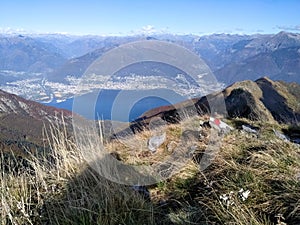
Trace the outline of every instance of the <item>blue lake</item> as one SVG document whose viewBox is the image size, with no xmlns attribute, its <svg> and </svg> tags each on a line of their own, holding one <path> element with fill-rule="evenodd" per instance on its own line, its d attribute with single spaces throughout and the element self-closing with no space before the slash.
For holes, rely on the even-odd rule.
<svg viewBox="0 0 300 225">
<path fill-rule="evenodd" d="M 135 120 L 145 112 L 151 109 L 158 107 L 177 103 L 187 99 L 173 91 L 166 89 L 156 89 L 154 90 L 102 90 L 99 92 L 94 92 L 80 96 L 71 98 L 63 102 L 58 103 L 55 101 L 45 104 L 52 106 L 69 110 L 83 116 L 88 119 L 99 119 L 119 121 L 126 122 Z"/>
</svg>

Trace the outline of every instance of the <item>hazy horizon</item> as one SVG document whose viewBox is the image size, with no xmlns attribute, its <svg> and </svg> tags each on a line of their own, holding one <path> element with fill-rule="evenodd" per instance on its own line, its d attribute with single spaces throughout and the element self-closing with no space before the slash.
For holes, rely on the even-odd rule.
<svg viewBox="0 0 300 225">
<path fill-rule="evenodd" d="M 223 32 L 218 33 L 218 32 L 205 33 L 201 34 L 187 33 L 180 33 L 164 32 L 166 33 L 160 32 L 151 32 L 147 33 L 139 32 L 141 33 L 117 34 L 88 34 L 90 33 L 82 34 L 75 34 L 64 32 L 41 32 L 22 30 L 15 29 L 9 28 L 0 28 L 0 34 L 3 35 L 12 35 L 10 36 L 19 35 L 38 36 L 57 35 L 73 37 L 129 37 L 156 36 L 163 35 L 184 36 L 195 36 L 199 37 L 213 35 L 238 35 L 242 36 L 261 35 L 275 35 L 282 32 L 289 33 L 300 34 L 300 31 L 292 31 L 280 30 L 276 32 L 270 33 L 263 33 L 259 32 L 246 34 L 246 33 L 233 32 L 229 33 Z"/>
</svg>

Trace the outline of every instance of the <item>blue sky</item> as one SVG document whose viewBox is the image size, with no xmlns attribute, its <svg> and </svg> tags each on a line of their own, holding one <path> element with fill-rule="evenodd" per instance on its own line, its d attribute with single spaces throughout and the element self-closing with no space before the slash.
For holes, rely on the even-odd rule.
<svg viewBox="0 0 300 225">
<path fill-rule="evenodd" d="M 55 32 L 75 34 L 122 35 L 141 33 L 163 32 L 183 34 L 234 33 L 276 33 L 282 30 L 296 32 L 300 32 L 300 0 L 229 0 L 181 0 L 113 0 L 109 1 L 93 0 L 22 0 L 2 0 L 0 3 L 0 31 L 7 31 L 14 30 L 44 33 L 55 33 Z"/>
</svg>

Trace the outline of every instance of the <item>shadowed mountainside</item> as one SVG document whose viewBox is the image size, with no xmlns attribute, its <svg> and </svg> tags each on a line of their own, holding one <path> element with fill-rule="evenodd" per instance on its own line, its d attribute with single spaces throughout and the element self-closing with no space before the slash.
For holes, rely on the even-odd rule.
<svg viewBox="0 0 300 225">
<path fill-rule="evenodd" d="M 27 100 L 15 95 L 0 90 L 0 131 L 1 129 L 0 138 L 0 149 L 6 151 L 13 151 L 17 153 L 20 149 L 24 151 L 41 149 L 45 146 L 43 134 L 44 128 L 49 128 L 50 125 L 55 123 L 62 124 L 63 122 L 68 126 L 70 126 L 72 121 L 72 113 L 66 110 L 56 108 L 47 106 L 31 101 Z"/>
</svg>

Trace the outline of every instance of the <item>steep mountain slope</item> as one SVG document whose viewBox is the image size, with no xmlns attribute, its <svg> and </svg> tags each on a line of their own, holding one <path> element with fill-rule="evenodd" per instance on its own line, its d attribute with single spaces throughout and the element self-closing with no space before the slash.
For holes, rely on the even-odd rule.
<svg viewBox="0 0 300 225">
<path fill-rule="evenodd" d="M 56 123 L 61 124 L 63 119 L 67 125 L 67 126 L 71 124 L 72 113 L 68 111 L 47 106 L 31 101 L 26 100 L 22 98 L 0 90 L 0 150 L 8 151 L 13 150 L 17 154 L 22 154 L 21 149 L 25 150 L 34 151 L 42 149 L 45 144 L 44 140 L 46 138 L 43 134 L 44 129 L 49 128 L 50 124 L 54 124 Z"/>
<path fill-rule="evenodd" d="M 66 76 L 71 75 L 75 77 L 81 77 L 85 71 L 94 61 L 105 53 L 114 48 L 122 44 L 123 44 L 140 40 L 152 39 L 150 37 L 138 36 L 113 37 L 107 37 L 87 36 L 83 36 L 68 44 L 65 50 L 68 52 L 72 51 L 74 53 L 71 53 L 73 57 L 67 61 L 61 66 L 51 73 L 48 74 L 48 79 L 52 81 L 59 82 L 65 82 Z M 83 55 L 77 55 L 83 52 Z"/>
<path fill-rule="evenodd" d="M 131 125 L 131 130 L 141 130 L 143 127 L 148 125 L 152 118 L 158 117 L 169 122 L 175 122 L 181 119 L 178 110 L 184 111 L 187 115 L 192 109 L 196 109 L 198 114 L 202 115 L 206 113 L 210 113 L 213 114 L 218 113 L 231 118 L 246 118 L 252 120 L 260 120 L 274 122 L 293 124 L 297 123 L 300 119 L 299 97 L 300 89 L 300 85 L 282 82 L 273 81 L 266 77 L 258 79 L 254 82 L 249 80 L 235 83 L 225 89 L 221 92 L 208 95 L 201 98 L 196 98 L 189 101 L 179 103 L 173 106 L 158 107 L 145 113 Z M 215 110 L 211 113 L 209 102 L 216 101 L 220 101 L 225 103 L 227 112 L 226 116 L 223 111 Z"/>
<path fill-rule="evenodd" d="M 65 82 L 65 78 L 70 75 L 76 77 L 81 77 L 84 73 L 87 68 L 98 58 L 103 54 L 109 50 L 116 46 L 112 44 L 108 44 L 104 47 L 96 50 L 86 54 L 80 57 L 71 59 L 62 65 L 56 70 L 51 73 L 48 74 L 48 80 L 54 81 L 57 82 Z"/>
<path fill-rule="evenodd" d="M 62 55 L 61 51 L 55 47 L 51 44 L 42 42 L 37 40 L 33 38 L 27 37 L 21 35 L 15 36 L 0 36 L 0 70 L 24 71 L 25 72 L 47 72 L 51 71 L 55 68 L 62 64 L 66 59 Z"/>
<path fill-rule="evenodd" d="M 272 36 L 265 36 L 262 38 L 255 38 L 235 52 L 231 46 L 229 49 L 232 53 L 228 55 L 229 60 L 228 63 L 221 68 L 215 71 L 216 77 L 227 84 L 248 79 L 255 80 L 262 76 L 267 76 L 274 80 L 284 80 L 290 82 L 294 81 L 299 83 L 300 81 L 299 75 L 300 63 L 300 34 L 281 32 Z"/>
<path fill-rule="evenodd" d="M 249 57 L 251 53 L 252 54 L 257 54 L 252 52 L 246 52 L 236 57 L 238 51 L 240 51 L 250 42 L 257 37 L 245 35 L 214 34 L 210 35 L 204 36 L 195 40 L 193 46 L 194 51 L 202 57 L 207 63 L 213 71 L 215 71 L 222 68 L 229 63 L 237 60 L 241 60 L 241 58 Z M 264 38 L 260 36 L 259 36 L 258 38 Z"/>
</svg>

